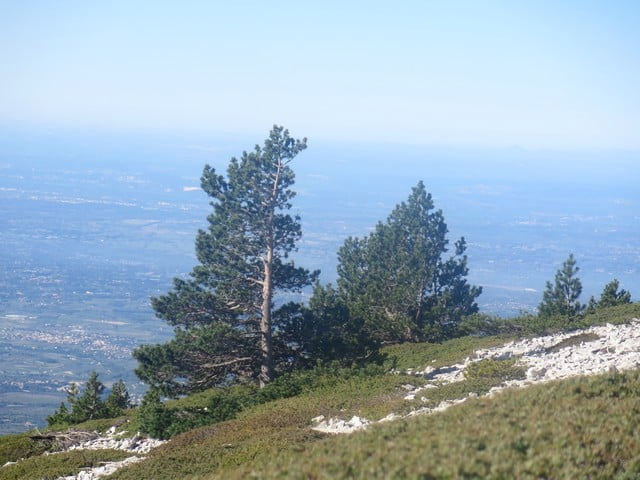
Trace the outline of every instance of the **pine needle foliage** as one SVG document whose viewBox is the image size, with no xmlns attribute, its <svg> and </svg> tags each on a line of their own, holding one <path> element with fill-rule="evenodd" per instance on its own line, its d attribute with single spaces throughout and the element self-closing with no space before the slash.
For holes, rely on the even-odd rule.
<svg viewBox="0 0 640 480">
<path fill-rule="evenodd" d="M 208 164 L 204 167 L 201 182 L 202 189 L 208 194 L 213 211 L 208 217 L 208 228 L 197 233 L 195 244 L 198 263 L 187 278 L 175 278 L 172 292 L 152 298 L 152 304 L 157 316 L 175 327 L 175 338 L 165 344 L 141 346 L 133 352 L 139 363 L 136 373 L 141 380 L 169 395 L 179 395 L 234 382 L 253 380 L 264 386 L 289 367 L 287 352 L 275 351 L 280 347 L 287 347 L 276 338 L 278 314 L 275 304 L 277 295 L 286 292 L 297 292 L 314 281 L 319 274 L 297 266 L 288 256 L 295 251 L 302 234 L 299 216 L 289 213 L 295 193 L 292 188 L 295 176 L 290 164 L 307 146 L 306 139 L 293 139 L 282 126 L 274 126 L 263 145 L 230 160 L 225 177 Z"/>
<path fill-rule="evenodd" d="M 397 204 L 385 222 L 379 222 L 371 234 L 362 238 L 348 238 L 338 252 L 338 293 L 348 308 L 350 320 L 362 322 L 362 328 L 373 340 L 382 344 L 423 341 L 438 341 L 454 337 L 458 326 L 464 317 L 478 311 L 476 300 L 482 291 L 481 287 L 469 285 L 466 278 L 468 273 L 465 237 L 454 242 L 453 254 L 449 254 L 448 229 L 441 210 L 436 210 L 432 197 L 421 180 L 413 189 L 407 200 Z"/>
</svg>

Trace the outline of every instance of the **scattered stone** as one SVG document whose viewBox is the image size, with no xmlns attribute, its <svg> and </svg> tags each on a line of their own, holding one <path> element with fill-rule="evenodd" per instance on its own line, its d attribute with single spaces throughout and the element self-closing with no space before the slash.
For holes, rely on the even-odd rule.
<svg viewBox="0 0 640 480">
<path fill-rule="evenodd" d="M 537 381 L 543 378 L 547 371 L 548 370 L 544 367 L 540 368 L 530 367 L 527 371 L 526 375 L 527 379 L 533 381 Z"/>
<path fill-rule="evenodd" d="M 316 424 L 312 429 L 318 431 L 326 433 L 351 433 L 366 428 L 371 422 L 368 420 L 354 415 L 350 420 L 346 421 L 338 418 L 332 418 L 327 420 L 323 420 Z"/>
<path fill-rule="evenodd" d="M 115 430 L 109 430 L 105 436 L 101 436 L 96 432 L 81 432 L 85 435 L 78 435 L 79 431 L 60 435 L 62 438 L 67 437 L 73 440 L 67 440 L 71 443 L 64 448 L 64 451 L 78 450 L 89 450 L 112 449 L 122 450 L 134 453 L 142 454 L 146 454 L 152 449 L 165 443 L 165 441 L 144 437 L 139 433 L 129 438 L 121 438 L 125 432 L 115 433 Z"/>
<path fill-rule="evenodd" d="M 421 371 L 410 369 L 407 373 L 421 376 L 430 381 L 425 386 L 409 389 L 407 384 L 402 387 L 409 392 L 403 399 L 414 400 L 419 391 L 430 388 L 436 388 L 441 385 L 464 380 L 464 370 L 472 363 L 488 359 L 498 360 L 519 357 L 518 364 L 527 368 L 526 378 L 522 380 L 511 380 L 490 390 L 486 396 L 492 396 L 506 388 L 521 387 L 537 383 L 583 375 L 591 375 L 607 373 L 613 374 L 640 366 L 640 319 L 632 319 L 628 324 L 595 326 L 581 331 L 513 341 L 499 347 L 478 350 L 463 363 L 440 368 L 430 366 Z M 313 419 L 315 430 L 331 433 L 350 433 L 367 427 L 373 422 L 354 416 L 351 420 L 327 419 L 321 416 Z M 413 416 L 443 411 L 452 406 L 463 402 L 478 395 L 470 393 L 469 397 L 446 401 L 433 408 L 424 407 L 415 410 L 404 416 L 392 413 L 377 422 L 380 423 Z"/>
<path fill-rule="evenodd" d="M 378 423 L 383 423 L 391 421 L 393 421 L 403 418 L 399 415 L 394 413 L 390 413 L 390 414 L 379 420 Z"/>
<path fill-rule="evenodd" d="M 63 477 L 59 477 L 55 480 L 95 480 L 105 476 L 110 475 L 120 468 L 129 465 L 136 463 L 144 459 L 142 457 L 132 456 L 118 462 L 110 462 L 106 463 L 102 466 L 93 468 L 89 470 L 81 471 L 78 475 L 74 475 Z"/>
<path fill-rule="evenodd" d="M 70 430 L 66 432 L 53 432 L 47 435 L 37 435 L 30 438 L 36 441 L 46 441 L 56 445 L 61 450 L 53 453 L 45 452 L 45 455 L 54 455 L 58 453 L 75 450 L 116 449 L 138 454 L 117 462 L 108 462 L 101 466 L 82 471 L 75 475 L 64 477 L 60 477 L 56 480 L 94 480 L 111 474 L 121 467 L 135 463 L 145 459 L 141 455 L 145 455 L 158 446 L 162 445 L 165 441 L 144 437 L 139 433 L 130 438 L 122 438 L 127 432 L 117 432 L 115 426 L 109 429 L 103 437 L 97 432 Z"/>
</svg>

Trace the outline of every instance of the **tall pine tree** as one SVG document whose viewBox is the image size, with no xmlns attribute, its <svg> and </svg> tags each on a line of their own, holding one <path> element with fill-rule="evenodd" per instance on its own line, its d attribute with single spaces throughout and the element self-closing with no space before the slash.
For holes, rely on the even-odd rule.
<svg viewBox="0 0 640 480">
<path fill-rule="evenodd" d="M 253 151 L 243 153 L 240 159 L 231 158 L 226 178 L 207 165 L 204 169 L 200 184 L 210 198 L 213 211 L 208 217 L 209 227 L 197 233 L 196 251 L 199 264 L 195 266 L 188 279 L 175 278 L 173 291 L 152 299 L 152 305 L 157 315 L 175 327 L 176 338 L 166 344 L 141 346 L 133 354 L 139 362 L 138 377 L 170 394 L 203 388 L 243 378 L 257 379 L 262 386 L 271 381 L 276 373 L 274 345 L 274 297 L 281 292 L 298 291 L 313 282 L 318 274 L 296 266 L 288 257 L 301 237 L 300 217 L 286 213 L 292 208 L 294 173 L 289 165 L 297 155 L 307 147 L 306 140 L 294 140 L 283 127 L 274 126 L 263 147 L 256 145 Z"/>
</svg>

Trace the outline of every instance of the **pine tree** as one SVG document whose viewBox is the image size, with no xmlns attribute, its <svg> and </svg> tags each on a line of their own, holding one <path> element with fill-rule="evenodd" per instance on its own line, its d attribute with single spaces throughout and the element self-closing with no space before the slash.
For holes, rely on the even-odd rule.
<svg viewBox="0 0 640 480">
<path fill-rule="evenodd" d="M 70 423 L 70 415 L 68 410 L 64 402 L 61 403 L 59 407 L 53 414 L 46 417 L 47 424 L 51 427 L 51 426 Z"/>
<path fill-rule="evenodd" d="M 114 384 L 104 404 L 105 408 L 105 415 L 112 418 L 121 415 L 123 411 L 131 407 L 131 400 L 125 384 L 122 379 Z"/>
<path fill-rule="evenodd" d="M 441 210 L 435 210 L 431 195 L 427 193 L 423 182 L 419 182 L 407 200 L 397 205 L 384 223 L 380 222 L 368 237 L 347 239 L 338 254 L 338 289 L 340 297 L 345 301 L 352 321 L 361 320 L 372 338 L 379 342 L 390 342 L 434 340 L 450 337 L 463 316 L 477 312 L 478 307 L 475 301 L 481 292 L 481 287 L 470 286 L 465 278 L 468 273 L 465 241 L 463 237 L 455 243 L 455 253 L 448 258 L 444 257 L 449 242 L 446 237 L 448 230 Z"/>
<path fill-rule="evenodd" d="M 168 430 L 171 425 L 170 411 L 165 408 L 161 401 L 160 392 L 154 388 L 150 388 L 145 395 L 138 410 L 141 431 L 155 438 L 162 439 L 169 438 Z"/>
<path fill-rule="evenodd" d="M 273 379 L 276 371 L 274 345 L 274 297 L 280 292 L 297 291 L 311 284 L 318 274 L 296 266 L 289 258 L 301 236 L 300 218 L 286 213 L 292 207 L 294 175 L 289 163 L 306 147 L 306 139 L 295 141 L 283 127 L 274 126 L 263 146 L 230 161 L 225 178 L 208 165 L 204 169 L 201 181 L 202 188 L 210 196 L 213 212 L 208 218 L 209 228 L 198 232 L 196 242 L 197 264 L 188 279 L 175 279 L 173 291 L 152 299 L 152 305 L 157 315 L 175 327 L 176 338 L 166 344 L 141 346 L 133 354 L 140 364 L 135 373 L 143 380 L 167 393 L 196 390 L 245 378 L 258 379 L 262 387 Z"/>
<path fill-rule="evenodd" d="M 123 381 L 121 380 L 115 383 L 106 401 L 101 400 L 105 387 L 98 377 L 98 373 L 93 371 L 81 392 L 77 383 L 73 383 L 65 389 L 67 394 L 68 408 L 63 401 L 57 410 L 46 419 L 49 426 L 60 424 L 75 424 L 90 420 L 102 418 L 111 418 L 121 415 L 123 411 L 131 406 L 129 394 Z"/>
<path fill-rule="evenodd" d="M 75 406 L 77 400 L 80 393 L 80 389 L 78 383 L 72 382 L 69 386 L 64 389 L 67 396 L 67 400 L 71 409 Z"/>
<path fill-rule="evenodd" d="M 104 389 L 104 385 L 98 378 L 98 373 L 93 371 L 85 385 L 81 395 L 76 400 L 72 405 L 71 416 L 74 423 L 80 423 L 87 420 L 91 420 L 99 418 L 104 418 L 104 403 L 101 398 Z"/>
<path fill-rule="evenodd" d="M 554 284 L 547 281 L 541 304 L 539 306 L 539 312 L 541 316 L 547 318 L 555 316 L 565 317 L 569 321 L 576 319 L 586 307 L 578 301 L 582 291 L 582 285 L 580 279 L 576 276 L 580 269 L 576 265 L 576 261 L 572 253 L 563 264 L 562 268 L 556 272 Z"/>
<path fill-rule="evenodd" d="M 614 279 L 604 287 L 597 305 L 598 308 L 602 308 L 614 306 L 631 303 L 631 293 L 623 289 L 618 291 L 620 284 L 618 280 Z"/>
</svg>

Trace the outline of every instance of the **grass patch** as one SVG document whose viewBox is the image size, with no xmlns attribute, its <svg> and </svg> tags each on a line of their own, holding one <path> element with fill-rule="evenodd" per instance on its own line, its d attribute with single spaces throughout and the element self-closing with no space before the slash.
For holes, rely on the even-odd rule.
<svg viewBox="0 0 640 480">
<path fill-rule="evenodd" d="M 77 450 L 73 451 L 44 456 L 33 456 L 21 461 L 14 465 L 0 467 L 0 479 L 5 480 L 13 480 L 36 479 L 48 480 L 71 475 L 76 475 L 83 470 L 100 466 L 107 462 L 119 461 L 131 456 L 131 453 L 117 450 Z"/>
<path fill-rule="evenodd" d="M 631 318 L 640 318 L 640 301 L 611 307 L 599 308 L 592 312 L 570 321 L 565 317 L 560 316 L 552 317 L 542 317 L 529 313 L 525 313 L 517 317 L 508 319 L 489 316 L 485 314 L 476 314 L 469 317 L 463 322 L 463 330 L 470 334 L 483 336 L 488 334 L 494 336 L 518 338 L 534 336 L 541 336 L 585 328 L 596 325 L 602 325 L 607 323 L 616 324 L 628 323 Z"/>
<path fill-rule="evenodd" d="M 347 417 L 358 415 L 372 419 L 382 418 L 404 402 L 402 385 L 410 381 L 416 382 L 421 380 L 405 375 L 353 375 L 336 381 L 330 381 L 298 396 L 265 403 L 251 407 L 239 413 L 236 419 L 193 430 L 177 436 L 151 454 L 146 461 L 128 467 L 114 474 L 113 479 L 130 479 L 153 478 L 158 480 L 180 478 L 202 478 L 214 471 L 226 471 L 247 463 L 266 463 L 276 456 L 288 451 L 298 456 L 310 445 L 328 436 L 311 430 L 310 419 L 319 415 Z"/>
<path fill-rule="evenodd" d="M 506 381 L 522 379 L 526 378 L 526 368 L 517 364 L 519 357 L 512 357 L 504 359 L 494 359 L 490 358 L 469 364 L 464 372 L 465 378 L 469 380 L 482 380 L 494 383 L 502 383 Z"/>
<path fill-rule="evenodd" d="M 378 426 L 367 431 L 323 440 L 306 446 L 303 456 L 286 451 L 267 462 L 251 462 L 234 469 L 220 470 L 202 478 L 209 479 L 282 478 L 345 479 L 384 479 L 514 478 L 527 479 L 550 478 L 637 478 L 640 473 L 640 408 L 637 399 L 640 394 L 640 374 L 635 371 L 625 374 L 580 378 L 503 392 L 493 399 L 483 398 L 471 399 L 442 413 Z"/>
<path fill-rule="evenodd" d="M 599 335 L 592 333 L 580 333 L 567 338 L 563 340 L 552 346 L 545 349 L 545 353 L 553 353 L 572 346 L 576 346 L 582 343 L 592 342 L 601 338 Z"/>
<path fill-rule="evenodd" d="M 21 434 L 15 434 L 2 436 L 0 440 L 0 467 L 8 462 L 14 462 L 24 458 L 40 455 L 46 451 L 47 451 L 47 447 L 43 444 L 36 443 L 29 438 L 29 435 L 36 432 L 28 432 Z"/>
<path fill-rule="evenodd" d="M 486 337 L 466 336 L 439 343 L 424 343 L 402 344 L 385 347 L 382 352 L 387 358 L 385 365 L 388 369 L 404 372 L 410 369 L 417 371 L 423 370 L 427 367 L 439 368 L 461 362 L 473 354 L 475 350 L 495 347 L 508 342 L 513 337 L 498 336 Z"/>
<path fill-rule="evenodd" d="M 468 336 L 437 344 L 410 344 L 385 347 L 385 366 L 372 365 L 364 369 L 338 369 L 328 365 L 283 377 L 262 392 L 249 385 L 203 392 L 165 404 L 168 410 L 198 415 L 222 394 L 241 405 L 235 418 L 187 431 L 151 453 L 145 461 L 122 469 L 109 478 L 118 479 L 152 478 L 157 479 L 190 478 L 207 480 L 257 478 L 373 478 L 640 478 L 640 372 L 574 379 L 500 393 L 496 398 L 473 398 L 439 414 L 374 426 L 370 430 L 346 436 L 332 436 L 310 430 L 310 419 L 319 415 L 348 419 L 355 414 L 375 421 L 391 413 L 407 413 L 414 408 L 434 407 L 444 401 L 465 398 L 471 393 L 484 394 L 498 384 L 525 375 L 514 359 L 474 361 L 467 370 L 463 381 L 423 390 L 413 402 L 405 401 L 405 384 L 420 386 L 425 379 L 400 373 L 385 375 L 386 371 L 404 372 L 408 369 L 439 368 L 462 362 L 476 350 L 498 346 L 518 336 L 516 332 L 531 334 L 542 325 L 500 327 L 500 333 L 509 331 L 514 335 L 486 337 Z M 20 463 L 0 469 L 0 478 L 53 478 L 73 474 L 104 461 L 116 461 L 131 455 L 124 452 L 75 452 L 39 457 L 43 449 L 23 435 L 10 435 L 0 439 L 0 457 L 4 462 L 27 458 Z M 607 323 L 623 323 L 640 316 L 640 303 L 601 309 L 568 327 L 577 328 Z M 120 427 L 134 433 L 139 425 L 136 412 L 130 410 L 121 421 L 129 421 Z M 557 349 L 595 338 L 578 334 L 550 348 Z M 117 420 L 104 420 L 77 428 L 104 431 Z M 555 320 L 541 327 L 562 330 Z"/>
<path fill-rule="evenodd" d="M 525 379 L 527 369 L 517 364 L 518 358 L 513 358 L 499 360 L 489 359 L 471 363 L 464 372 L 465 380 L 441 385 L 436 388 L 430 388 L 420 391 L 414 400 L 406 401 L 394 411 L 399 414 L 407 414 L 422 407 L 434 408 L 443 402 L 465 398 L 471 395 L 485 395 L 493 388 L 501 385 L 508 380 Z"/>
<path fill-rule="evenodd" d="M 258 389 L 256 385 L 240 385 L 224 388 L 207 390 L 184 398 L 167 402 L 148 409 L 143 403 L 140 409 L 140 421 L 141 429 L 156 437 L 167 439 L 191 430 L 233 419 L 247 409 L 280 399 L 324 391 L 327 396 L 343 388 L 348 388 L 354 382 L 372 383 L 379 382 L 386 386 L 388 382 L 399 383 L 400 379 L 388 381 L 384 366 L 372 364 L 365 367 L 339 368 L 331 364 L 325 364 L 309 370 L 298 371 L 283 375 L 262 389 Z M 348 396 L 366 403 L 366 400 L 350 392 Z M 407 377 L 415 384 L 422 384 L 424 380 Z M 380 407 L 380 401 L 376 406 Z"/>
</svg>

